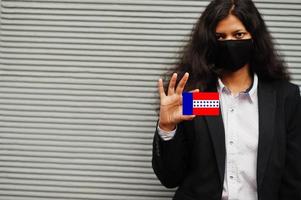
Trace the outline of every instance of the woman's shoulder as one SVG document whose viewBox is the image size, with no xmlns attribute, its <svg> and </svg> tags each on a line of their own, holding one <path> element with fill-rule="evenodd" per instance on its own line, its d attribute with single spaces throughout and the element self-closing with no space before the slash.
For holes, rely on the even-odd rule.
<svg viewBox="0 0 301 200">
<path fill-rule="evenodd" d="M 294 90 L 299 89 L 299 86 L 298 85 L 294 83 L 289 80 L 278 80 L 276 81 L 275 81 L 278 87 L 280 87 L 286 90 Z"/>
<path fill-rule="evenodd" d="M 265 81 L 261 80 L 262 83 L 266 85 L 268 85 L 275 90 L 281 95 L 287 96 L 296 95 L 300 95 L 300 90 L 298 85 L 294 83 L 289 80 L 281 80 Z"/>
</svg>

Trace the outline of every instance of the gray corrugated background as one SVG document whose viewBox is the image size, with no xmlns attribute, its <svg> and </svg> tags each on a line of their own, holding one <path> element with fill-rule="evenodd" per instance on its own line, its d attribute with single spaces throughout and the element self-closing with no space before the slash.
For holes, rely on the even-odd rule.
<svg viewBox="0 0 301 200">
<path fill-rule="evenodd" d="M 1 0 L 0 55 L 0 199 L 6 200 L 63 199 L 106 199 L 157 200 L 170 199 L 174 190 L 168 190 L 161 186 L 153 173 L 151 166 L 151 145 L 156 119 L 155 109 L 157 94 L 156 82 L 159 77 L 175 60 L 178 49 L 184 44 L 193 25 L 208 1 L 144 0 L 25 0 L 19 1 Z M 295 82 L 301 86 L 301 0 L 256 0 L 257 4 L 288 63 Z"/>
</svg>

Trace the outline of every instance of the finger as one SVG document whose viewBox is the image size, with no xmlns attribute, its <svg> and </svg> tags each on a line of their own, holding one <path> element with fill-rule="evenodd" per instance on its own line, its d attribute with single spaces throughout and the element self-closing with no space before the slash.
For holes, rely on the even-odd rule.
<svg viewBox="0 0 301 200">
<path fill-rule="evenodd" d="M 176 89 L 176 93 L 180 95 L 183 91 L 189 76 L 190 75 L 186 72 L 180 81 Z"/>
<path fill-rule="evenodd" d="M 191 120 L 197 116 L 195 115 L 182 115 L 181 119 L 184 120 Z"/>
<path fill-rule="evenodd" d="M 175 90 L 175 86 L 177 78 L 177 73 L 174 73 L 171 78 L 169 83 L 168 94 L 169 95 L 173 95 Z"/>
<path fill-rule="evenodd" d="M 162 79 L 159 79 L 158 84 L 158 90 L 160 97 L 161 98 L 166 96 L 165 92 L 164 91 L 163 83 Z"/>
</svg>

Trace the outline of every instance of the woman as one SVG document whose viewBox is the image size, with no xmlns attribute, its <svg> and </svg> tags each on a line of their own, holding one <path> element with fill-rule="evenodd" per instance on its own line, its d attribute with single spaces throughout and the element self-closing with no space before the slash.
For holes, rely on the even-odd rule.
<svg viewBox="0 0 301 200">
<path fill-rule="evenodd" d="M 158 83 L 160 98 L 160 112 L 153 143 L 153 158 L 152 162 L 154 171 L 163 185 L 169 188 L 178 187 L 173 199 L 186 200 L 258 200 L 301 200 L 301 101 L 299 87 L 289 82 L 289 78 L 284 63 L 274 48 L 271 37 L 263 20 L 255 6 L 251 0 L 213 0 L 206 8 L 195 27 L 190 40 L 177 67 L 172 70 L 173 74 L 165 91 L 161 78 Z M 219 91 L 221 116 L 182 116 L 182 108 L 181 95 L 183 91 Z"/>
</svg>

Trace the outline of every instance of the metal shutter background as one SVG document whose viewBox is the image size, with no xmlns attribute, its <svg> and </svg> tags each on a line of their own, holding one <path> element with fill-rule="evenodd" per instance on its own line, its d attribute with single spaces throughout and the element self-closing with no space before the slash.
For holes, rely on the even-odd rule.
<svg viewBox="0 0 301 200">
<path fill-rule="evenodd" d="M 184 44 L 193 24 L 209 1 L 141 0 L 26 0 L 19 1 L 1 0 L 0 55 L 0 199 L 10 200 L 59 199 L 105 199 L 156 200 L 171 199 L 174 190 L 169 190 L 160 185 L 151 168 L 151 146 L 156 120 L 155 110 L 157 94 L 156 82 L 159 77 L 174 61 L 177 50 Z M 293 76 L 293 82 L 301 85 L 301 0 L 257 0 L 256 2 L 280 48 L 285 56 Z"/>
</svg>

